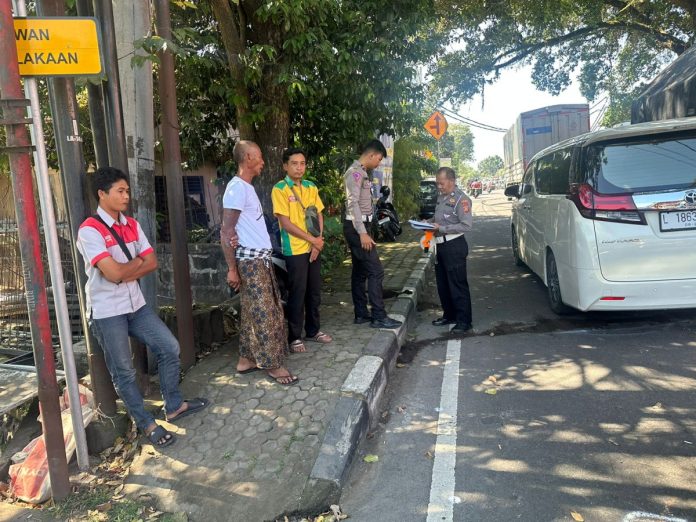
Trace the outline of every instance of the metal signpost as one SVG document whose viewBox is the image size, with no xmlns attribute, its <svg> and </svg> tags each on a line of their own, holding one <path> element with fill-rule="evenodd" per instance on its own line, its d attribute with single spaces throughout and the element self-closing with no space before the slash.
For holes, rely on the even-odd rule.
<svg viewBox="0 0 696 522">
<path fill-rule="evenodd" d="M 72 343 L 72 334 L 65 291 L 55 216 L 51 194 L 37 85 L 32 76 L 66 76 L 99 74 L 102 69 L 96 20 L 92 18 L 26 18 L 26 0 L 16 0 L 16 9 L 19 18 L 14 20 L 14 30 L 16 42 L 19 75 L 25 76 L 25 92 L 31 103 L 31 116 L 34 142 L 36 147 L 35 156 L 36 175 L 52 285 L 63 361 L 70 404 L 71 418 L 76 445 L 78 465 L 81 470 L 86 470 L 89 466 L 87 446 Z M 76 140 L 80 138 L 77 130 L 73 134 Z"/>
</svg>

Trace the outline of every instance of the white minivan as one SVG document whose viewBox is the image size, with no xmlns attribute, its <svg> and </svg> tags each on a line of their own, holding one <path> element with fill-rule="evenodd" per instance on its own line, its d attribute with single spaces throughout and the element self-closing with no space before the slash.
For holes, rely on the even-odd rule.
<svg viewBox="0 0 696 522">
<path fill-rule="evenodd" d="M 640 310 L 696 307 L 696 117 L 616 127 L 585 134 L 559 143 L 541 151 L 532 158 L 521 183 L 507 187 L 505 194 L 513 199 L 511 233 L 513 255 L 517 265 L 525 264 L 546 283 L 551 309 L 557 313 L 567 313 L 571 307 L 582 311 L 597 310 Z"/>
</svg>

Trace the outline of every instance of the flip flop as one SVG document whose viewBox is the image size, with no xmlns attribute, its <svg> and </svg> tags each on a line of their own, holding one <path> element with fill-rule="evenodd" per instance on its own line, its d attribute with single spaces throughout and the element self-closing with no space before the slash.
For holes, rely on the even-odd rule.
<svg viewBox="0 0 696 522">
<path fill-rule="evenodd" d="M 252 373 L 261 370 L 261 368 L 256 367 L 252 367 L 244 370 L 237 370 L 237 374 L 244 375 Z"/>
<path fill-rule="evenodd" d="M 318 332 L 317 334 L 311 337 L 307 337 L 306 340 L 310 341 L 324 344 L 331 343 L 334 339 L 329 335 L 323 332 Z"/>
<path fill-rule="evenodd" d="M 275 377 L 269 374 L 268 373 L 267 377 L 270 381 L 283 386 L 291 386 L 297 384 L 299 381 L 299 377 L 291 374 L 283 375 Z M 280 379 L 284 379 L 288 377 L 292 377 L 292 381 L 285 383 L 278 380 Z"/>
<path fill-rule="evenodd" d="M 195 398 L 183 401 L 188 404 L 188 408 L 184 411 L 178 414 L 172 418 L 166 418 L 167 422 L 174 423 L 182 418 L 196 413 L 206 408 L 210 403 L 209 399 L 203 398 Z"/>
<path fill-rule="evenodd" d="M 293 341 L 292 341 L 289 346 L 289 351 L 292 353 L 304 353 L 307 351 L 305 346 L 302 340 L 298 339 Z"/>
<path fill-rule="evenodd" d="M 161 425 L 157 425 L 157 427 L 153 431 L 146 435 L 148 439 L 154 446 L 159 447 L 164 447 L 168 446 L 172 444 L 177 440 L 174 434 L 167 430 Z"/>
</svg>

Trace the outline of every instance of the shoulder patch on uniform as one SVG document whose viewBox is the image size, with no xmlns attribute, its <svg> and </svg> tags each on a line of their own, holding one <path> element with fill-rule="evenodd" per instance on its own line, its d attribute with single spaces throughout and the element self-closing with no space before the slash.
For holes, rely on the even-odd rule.
<svg viewBox="0 0 696 522">
<path fill-rule="evenodd" d="M 359 181 L 360 180 L 362 176 L 360 172 L 358 171 L 354 171 L 353 173 L 353 177 L 355 181 Z"/>
<path fill-rule="evenodd" d="M 466 213 L 470 213 L 471 209 L 471 206 L 469 200 L 465 199 L 463 199 L 462 202 L 462 207 L 464 212 Z"/>
</svg>

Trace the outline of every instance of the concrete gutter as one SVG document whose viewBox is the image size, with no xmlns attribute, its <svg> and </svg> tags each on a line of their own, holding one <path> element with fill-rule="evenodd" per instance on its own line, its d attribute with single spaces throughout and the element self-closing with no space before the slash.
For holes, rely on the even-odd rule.
<svg viewBox="0 0 696 522">
<path fill-rule="evenodd" d="M 341 395 L 336 404 L 319 452 L 300 499 L 300 513 L 319 512 L 338 502 L 359 445 L 369 431 L 375 428 L 379 419 L 379 406 L 400 350 L 405 342 L 408 330 L 415 317 L 418 300 L 423 292 L 426 271 L 432 263 L 432 251 L 419 261 L 389 311 L 389 315 L 403 321 L 402 327 L 391 330 L 382 329 L 375 333 L 363 350 L 363 356 L 359 358 L 341 388 Z"/>
</svg>

